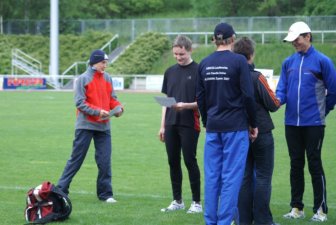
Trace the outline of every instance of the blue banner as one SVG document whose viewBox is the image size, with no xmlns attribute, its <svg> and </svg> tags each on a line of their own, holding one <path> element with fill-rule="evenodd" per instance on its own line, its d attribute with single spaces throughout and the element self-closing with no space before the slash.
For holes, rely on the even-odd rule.
<svg viewBox="0 0 336 225">
<path fill-rule="evenodd" d="M 11 78 L 5 77 L 3 81 L 3 87 L 4 91 L 6 89 L 46 89 L 47 87 L 45 78 L 20 78 L 14 77 L 16 78 Z"/>
</svg>

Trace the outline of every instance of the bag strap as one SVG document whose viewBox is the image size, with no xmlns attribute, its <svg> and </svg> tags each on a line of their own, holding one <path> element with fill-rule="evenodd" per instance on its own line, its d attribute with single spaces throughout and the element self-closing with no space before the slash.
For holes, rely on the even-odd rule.
<svg viewBox="0 0 336 225">
<path fill-rule="evenodd" d="M 61 220 L 67 218 L 70 214 L 72 210 L 72 204 L 68 196 L 59 188 L 53 185 L 51 189 L 51 191 L 57 194 L 62 197 L 62 199 L 65 205 L 65 207 L 67 210 L 67 212 L 63 215 L 58 218 Z"/>
</svg>

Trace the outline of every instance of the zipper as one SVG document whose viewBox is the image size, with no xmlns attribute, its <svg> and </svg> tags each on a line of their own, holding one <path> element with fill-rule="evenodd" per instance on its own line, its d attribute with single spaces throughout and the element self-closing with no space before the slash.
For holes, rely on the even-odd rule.
<svg viewBox="0 0 336 225">
<path fill-rule="evenodd" d="M 100 71 L 98 74 L 99 89 L 101 89 L 96 92 L 100 94 L 98 94 L 100 107 L 103 108 L 103 83 L 102 85 L 103 81 L 102 83 L 103 77 L 103 75 Z"/>
<path fill-rule="evenodd" d="M 298 94 L 297 109 L 297 126 L 301 125 L 300 124 L 300 90 L 301 86 L 302 74 L 302 65 L 304 60 L 304 56 L 303 54 L 301 61 L 299 71 L 299 77 L 298 90 Z"/>
</svg>

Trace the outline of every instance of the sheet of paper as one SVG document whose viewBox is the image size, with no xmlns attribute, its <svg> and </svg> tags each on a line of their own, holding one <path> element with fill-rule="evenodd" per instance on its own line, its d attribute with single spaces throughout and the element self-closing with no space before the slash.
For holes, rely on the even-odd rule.
<svg viewBox="0 0 336 225">
<path fill-rule="evenodd" d="M 121 106 L 117 106 L 112 110 L 110 110 L 109 115 L 110 116 L 106 117 L 104 117 L 99 120 L 105 120 L 109 119 L 109 117 L 112 117 L 116 115 L 114 114 L 121 112 L 122 111 L 122 107 Z"/>
<path fill-rule="evenodd" d="M 120 106 L 116 106 L 114 109 L 109 112 L 110 116 L 111 117 L 115 115 L 117 113 L 121 112 L 122 111 L 122 107 Z"/>
<path fill-rule="evenodd" d="M 168 97 L 160 96 L 156 96 L 154 97 L 158 104 L 159 103 L 161 106 L 170 107 L 175 104 L 176 104 L 176 101 L 174 97 Z"/>
</svg>

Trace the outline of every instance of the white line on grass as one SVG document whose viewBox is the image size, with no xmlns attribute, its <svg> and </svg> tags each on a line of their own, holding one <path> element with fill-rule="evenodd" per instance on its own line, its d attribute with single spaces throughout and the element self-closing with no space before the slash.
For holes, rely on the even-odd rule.
<svg viewBox="0 0 336 225">
<path fill-rule="evenodd" d="M 160 195 L 146 194 L 138 194 L 122 193 L 118 192 L 117 196 L 134 197 L 148 198 L 161 199 L 169 199 L 169 197 Z M 0 185 L 0 190 L 6 190 L 13 191 L 17 190 L 24 191 L 28 191 L 28 190 L 33 187 L 12 186 L 6 186 Z M 71 191 L 71 193 L 75 194 L 92 195 L 96 195 L 96 193 L 82 190 L 78 190 L 80 191 Z"/>
<path fill-rule="evenodd" d="M 119 192 L 115 195 L 117 196 L 132 197 L 144 198 L 163 199 L 170 199 L 170 197 L 160 195 L 146 194 L 137 194 L 123 193 Z M 20 190 L 28 191 L 28 190 L 33 187 L 27 188 L 29 187 L 15 186 L 6 186 L 0 185 L 0 190 L 7 190 L 11 191 Z M 72 191 L 70 192 L 74 194 L 91 195 L 96 195 L 96 193 L 82 190 L 78 190 L 80 191 Z M 271 205 L 277 205 L 279 206 L 288 205 L 288 202 L 287 202 L 275 201 L 277 202 L 272 202 Z M 328 207 L 328 208 L 332 209 L 336 209 L 336 205 L 334 204 L 330 204 L 329 202 Z M 314 207 L 310 204 L 305 204 L 305 206 L 310 207 Z"/>
</svg>

